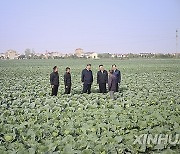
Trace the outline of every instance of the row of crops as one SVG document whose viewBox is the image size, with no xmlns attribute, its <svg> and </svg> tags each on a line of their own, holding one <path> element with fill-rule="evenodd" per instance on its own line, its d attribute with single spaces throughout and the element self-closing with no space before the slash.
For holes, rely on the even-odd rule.
<svg viewBox="0 0 180 154">
<path fill-rule="evenodd" d="M 180 144 L 171 144 L 167 143 L 157 144 L 133 144 L 136 136 L 143 134 L 180 134 L 180 67 L 180 60 L 126 60 L 122 61 L 102 60 L 73 60 L 63 59 L 61 60 L 14 60 L 0 61 L 0 119 L 0 153 L 4 154 L 13 153 L 23 154 L 27 153 L 34 154 L 44 153 L 85 154 L 93 154 L 150 153 L 163 153 L 168 154 L 180 152 Z M 111 100 L 108 94 L 98 94 L 98 84 L 93 83 L 92 94 L 81 94 L 82 86 L 80 79 L 81 70 L 85 67 L 86 63 L 91 63 L 94 76 L 96 80 L 96 74 L 99 64 L 103 64 L 108 71 L 114 62 L 122 72 L 122 82 L 120 88 L 120 92 L 115 93 L 116 100 Z M 61 78 L 59 92 L 57 97 L 50 97 L 49 75 L 54 65 L 59 66 L 59 71 Z M 72 93 L 69 95 L 63 95 L 64 90 L 63 79 L 64 70 L 66 66 L 70 66 L 72 73 Z"/>
</svg>

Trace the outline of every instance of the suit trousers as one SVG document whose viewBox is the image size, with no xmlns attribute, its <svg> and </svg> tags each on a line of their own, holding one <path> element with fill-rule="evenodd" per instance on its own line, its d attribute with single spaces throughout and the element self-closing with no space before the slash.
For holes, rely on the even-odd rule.
<svg viewBox="0 0 180 154">
<path fill-rule="evenodd" d="M 106 87 L 106 83 L 99 83 L 99 92 L 102 93 L 106 93 L 107 92 Z"/>
<path fill-rule="evenodd" d="M 83 93 L 87 93 L 87 91 L 89 95 L 91 92 L 91 84 L 84 83 L 83 86 Z"/>
<path fill-rule="evenodd" d="M 52 93 L 51 96 L 57 96 L 58 90 L 59 85 L 54 85 L 52 89 Z"/>
</svg>

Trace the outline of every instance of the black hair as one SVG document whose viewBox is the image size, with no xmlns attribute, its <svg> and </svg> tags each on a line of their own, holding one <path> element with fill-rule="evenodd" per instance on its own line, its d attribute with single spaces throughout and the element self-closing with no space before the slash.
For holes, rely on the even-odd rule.
<svg viewBox="0 0 180 154">
<path fill-rule="evenodd" d="M 113 70 L 109 70 L 109 73 L 112 74 L 113 74 Z"/>
<path fill-rule="evenodd" d="M 100 64 L 99 67 L 103 66 L 104 65 Z"/>
<path fill-rule="evenodd" d="M 87 66 L 91 66 L 91 64 L 87 64 Z"/>
<path fill-rule="evenodd" d="M 113 64 L 112 67 L 115 66 L 116 68 L 116 64 Z"/>
<path fill-rule="evenodd" d="M 66 71 L 71 69 L 70 68 L 70 67 L 66 67 Z"/>
<path fill-rule="evenodd" d="M 54 70 L 58 67 L 56 66 L 54 66 L 53 69 Z"/>
</svg>

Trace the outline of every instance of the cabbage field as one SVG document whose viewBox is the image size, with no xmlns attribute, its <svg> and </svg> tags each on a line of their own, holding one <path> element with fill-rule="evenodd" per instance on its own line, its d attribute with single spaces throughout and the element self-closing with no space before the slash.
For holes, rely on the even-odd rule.
<svg viewBox="0 0 180 154">
<path fill-rule="evenodd" d="M 0 154 L 40 154 L 59 154 L 116 154 L 153 153 L 176 154 L 180 153 L 180 135 L 176 144 L 165 143 L 157 144 L 152 143 L 148 144 L 134 144 L 136 137 L 143 134 L 174 134 L 172 135 L 180 134 L 180 60 L 176 59 L 156 59 L 110 60 L 96 60 L 61 59 L 57 60 L 0 60 Z M 99 64 L 103 64 L 108 71 L 115 62 L 122 74 L 122 80 L 119 93 L 115 93 L 116 100 L 111 100 L 108 94 L 99 94 L 96 82 L 96 75 Z M 82 86 L 80 78 L 82 69 L 84 69 L 87 63 L 91 63 L 94 77 L 94 81 L 91 94 L 81 94 Z M 59 66 L 60 82 L 58 96 L 54 97 L 50 96 L 51 90 L 49 82 L 49 76 L 54 65 Z M 69 95 L 64 95 L 63 74 L 67 66 L 71 67 L 72 77 L 72 93 Z"/>
</svg>

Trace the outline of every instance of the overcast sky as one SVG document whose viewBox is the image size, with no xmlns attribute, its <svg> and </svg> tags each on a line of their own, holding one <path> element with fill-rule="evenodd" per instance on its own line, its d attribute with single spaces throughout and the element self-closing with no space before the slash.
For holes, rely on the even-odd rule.
<svg viewBox="0 0 180 154">
<path fill-rule="evenodd" d="M 143 52 L 155 52 L 174 53 L 176 50 L 176 29 L 179 28 L 179 38 L 180 36 L 180 0 L 25 0 L 0 0 L 0 52 L 4 52 L 9 49 L 17 50 L 19 53 L 23 53 L 26 48 L 34 49 L 36 52 L 57 51 L 65 53 L 68 52 L 73 52 L 77 48 L 82 48 L 86 51 L 121 53 L 127 53 L 132 52 L 136 53 Z M 180 37 L 179 39 L 179 47 L 180 45 Z"/>
</svg>

